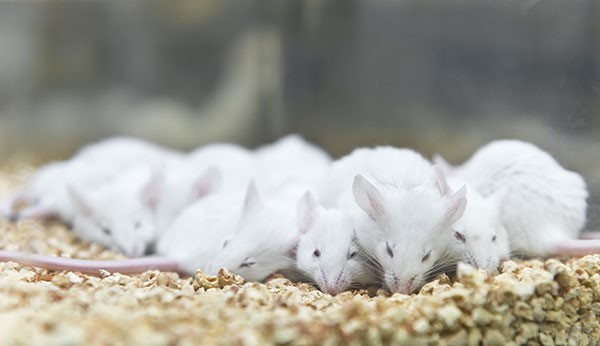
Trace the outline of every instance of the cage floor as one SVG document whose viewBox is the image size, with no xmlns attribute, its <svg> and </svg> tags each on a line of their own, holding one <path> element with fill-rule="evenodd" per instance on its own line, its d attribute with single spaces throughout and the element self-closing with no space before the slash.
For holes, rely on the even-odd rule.
<svg viewBox="0 0 600 346">
<path fill-rule="evenodd" d="M 377 289 L 346 292 L 333 297 L 323 293 L 308 284 L 291 282 L 284 278 L 274 278 L 265 283 L 244 283 L 240 277 L 224 272 L 217 277 L 207 277 L 200 273 L 193 277 L 183 277 L 175 273 L 153 271 L 131 276 L 104 272 L 95 277 L 75 272 L 53 272 L 12 263 L 0 263 L 0 344 L 78 345 L 83 344 L 128 345 L 216 344 L 239 345 L 289 344 L 312 345 L 392 344 L 413 345 L 600 345 L 600 255 L 573 259 L 554 259 L 504 262 L 498 275 L 489 276 L 466 265 L 459 265 L 455 280 L 442 276 L 424 286 L 417 295 L 390 294 Z M 29 221 L 13 224 L 5 221 L 0 224 L 0 248 L 79 258 L 110 259 L 121 257 L 97 245 L 79 241 L 65 226 L 58 223 L 45 224 Z M 0 175 L 0 194 L 17 181 L 14 176 Z"/>
</svg>

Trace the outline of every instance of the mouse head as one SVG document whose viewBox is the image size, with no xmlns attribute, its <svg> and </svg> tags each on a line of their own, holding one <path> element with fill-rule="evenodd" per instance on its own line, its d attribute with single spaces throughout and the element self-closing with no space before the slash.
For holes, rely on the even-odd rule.
<svg viewBox="0 0 600 346">
<path fill-rule="evenodd" d="M 455 253 L 460 254 L 462 260 L 478 268 L 484 269 L 491 274 L 496 270 L 501 260 L 508 258 L 510 253 L 508 237 L 507 233 L 500 220 L 500 209 L 505 193 L 503 191 L 489 197 L 484 198 L 473 189 L 469 188 L 467 197 L 469 202 L 462 216 L 452 227 L 450 243 Z"/>
<path fill-rule="evenodd" d="M 293 261 L 291 255 L 299 234 L 295 226 L 293 214 L 293 207 L 284 203 L 263 203 L 257 191 L 255 183 L 251 181 L 248 187 L 239 221 L 233 233 L 223 241 L 221 252 L 207 265 L 207 273 L 214 276 L 220 268 L 225 268 L 243 277 L 249 281 L 260 281 L 277 271 L 293 267 Z"/>
<path fill-rule="evenodd" d="M 77 211 L 73 221 L 73 230 L 83 238 L 87 240 L 97 242 L 131 257 L 138 257 L 147 252 L 155 240 L 155 223 L 153 211 L 158 202 L 159 175 L 154 175 L 141 186 L 129 185 L 125 187 L 119 179 L 90 191 L 77 188 L 73 186 L 68 186 L 69 194 Z"/>
<path fill-rule="evenodd" d="M 360 255 L 351 217 L 347 212 L 337 209 L 326 209 L 318 204 L 311 193 L 307 192 L 300 201 L 298 205 L 298 225 L 301 235 L 296 254 L 296 264 L 299 269 L 310 277 L 319 287 L 323 291 L 330 294 L 336 294 L 348 288 L 365 269 L 363 264 L 364 258 Z"/>
<path fill-rule="evenodd" d="M 367 231 L 356 232 L 361 244 L 369 255 L 378 261 L 383 270 L 385 283 L 391 291 L 410 294 L 422 286 L 428 273 L 435 269 L 434 263 L 442 261 L 446 253 L 446 240 L 443 236 L 463 213 L 466 205 L 466 189 L 462 188 L 454 194 L 448 193 L 447 184 L 443 176 L 436 175 L 436 182 L 427 186 L 416 186 L 409 189 L 385 185 L 378 188 L 361 175 L 357 175 L 354 180 L 353 191 L 356 203 L 369 216 Z"/>
</svg>

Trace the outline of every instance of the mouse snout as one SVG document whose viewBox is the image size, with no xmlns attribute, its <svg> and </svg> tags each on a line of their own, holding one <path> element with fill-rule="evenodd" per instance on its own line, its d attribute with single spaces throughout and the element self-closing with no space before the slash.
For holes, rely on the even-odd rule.
<svg viewBox="0 0 600 346">
<path fill-rule="evenodd" d="M 417 275 L 416 275 L 405 281 L 404 281 L 399 278 L 394 274 L 393 274 L 388 277 L 386 275 L 386 283 L 391 292 L 393 293 L 410 294 L 415 292 L 420 286 L 420 282 L 421 281 L 417 280 Z"/>
</svg>

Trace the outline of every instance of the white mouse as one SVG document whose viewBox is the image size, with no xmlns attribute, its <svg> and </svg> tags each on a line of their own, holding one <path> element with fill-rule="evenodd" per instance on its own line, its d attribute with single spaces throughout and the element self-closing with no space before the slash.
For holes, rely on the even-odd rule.
<svg viewBox="0 0 600 346">
<path fill-rule="evenodd" d="M 392 292 L 411 293 L 422 286 L 428 273 L 436 269 L 436 265 L 444 262 L 447 256 L 447 236 L 451 231 L 451 226 L 461 217 L 466 205 L 466 191 L 464 187 L 452 194 L 443 192 L 441 186 L 448 183 L 439 181 L 440 177 L 435 174 L 433 166 L 419 154 L 412 150 L 389 147 L 380 147 L 372 149 L 357 149 L 347 156 L 333 163 L 330 173 L 322 185 L 323 193 L 333 205 L 345 208 L 351 208 L 359 243 L 366 253 L 378 262 L 383 270 L 383 281 Z"/>
<path fill-rule="evenodd" d="M 114 180 L 94 189 L 84 189 L 74 185 L 68 187 L 71 198 L 78 211 L 73 218 L 72 227 L 74 232 L 83 239 L 100 243 L 114 250 L 119 251 L 130 257 L 142 256 L 156 239 L 156 232 L 153 211 L 158 200 L 156 190 L 157 178 L 151 168 L 142 165 L 130 169 Z"/>
<path fill-rule="evenodd" d="M 577 240 L 585 223 L 588 193 L 585 182 L 579 174 L 565 169 L 559 165 L 553 157 L 532 144 L 516 140 L 498 140 L 481 147 L 473 156 L 460 166 L 452 167 L 438 158 L 441 164 L 446 167 L 450 174 L 466 181 L 484 197 L 488 197 L 505 188 L 506 192 L 501 204 L 501 220 L 509 235 L 512 253 L 519 255 L 534 256 L 543 256 L 551 254 L 568 254 L 579 255 L 599 252 L 600 242 L 593 240 Z"/>
<path fill-rule="evenodd" d="M 368 264 L 368 260 L 360 249 L 355 235 L 353 221 L 349 213 L 341 209 L 327 209 L 319 205 L 312 193 L 307 192 L 300 201 L 298 207 L 298 224 L 301 235 L 296 252 L 296 264 L 299 270 L 315 282 L 322 291 L 331 294 L 337 294 L 349 288 L 370 284 L 374 284 L 378 281 L 373 267 Z"/>
<path fill-rule="evenodd" d="M 491 274 L 498 268 L 500 261 L 510 258 L 509 237 L 500 219 L 500 211 L 505 192 L 501 191 L 487 198 L 482 197 L 478 192 L 463 181 L 456 178 L 449 178 L 448 183 L 451 190 L 455 191 L 463 186 L 467 186 L 467 205 L 461 218 L 453 225 L 449 243 L 456 257 L 476 267 L 484 270 Z"/>
<path fill-rule="evenodd" d="M 296 209 L 297 201 L 286 197 L 269 196 L 264 199 L 260 197 L 253 180 L 248 187 L 244 202 L 243 210 L 234 231 L 223 243 L 222 248 L 207 266 L 207 274 L 214 275 L 221 268 L 225 268 L 232 272 L 242 276 L 249 281 L 261 281 L 277 271 L 283 271 L 295 268 L 293 253 L 300 235 L 296 221 Z"/>
</svg>

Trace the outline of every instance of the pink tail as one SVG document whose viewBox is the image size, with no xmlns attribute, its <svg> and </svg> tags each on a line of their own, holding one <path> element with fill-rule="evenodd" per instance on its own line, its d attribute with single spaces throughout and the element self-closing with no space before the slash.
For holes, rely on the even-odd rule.
<svg viewBox="0 0 600 346">
<path fill-rule="evenodd" d="M 0 250 L 0 260 L 5 262 L 9 261 L 25 265 L 40 267 L 50 270 L 55 270 L 78 271 L 86 274 L 99 275 L 101 269 L 105 270 L 112 273 L 117 272 L 124 274 L 134 274 L 141 273 L 148 270 L 175 271 L 179 270 L 178 264 L 172 259 L 164 257 L 150 257 L 116 260 L 88 260 L 65 258 L 28 253 L 8 251 Z"/>
<path fill-rule="evenodd" d="M 579 256 L 583 256 L 593 254 L 600 254 L 600 239 L 583 239 L 563 240 L 558 243 L 553 247 L 552 254 L 556 255 Z"/>
<path fill-rule="evenodd" d="M 582 239 L 600 239 L 600 231 L 585 231 L 581 233 L 579 238 Z"/>
</svg>

